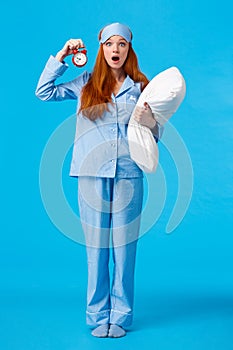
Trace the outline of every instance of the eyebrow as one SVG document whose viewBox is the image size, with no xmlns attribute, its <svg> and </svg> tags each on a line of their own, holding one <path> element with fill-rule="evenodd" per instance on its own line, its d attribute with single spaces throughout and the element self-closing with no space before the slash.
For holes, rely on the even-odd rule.
<svg viewBox="0 0 233 350">
<path fill-rule="evenodd" d="M 117 40 L 117 42 L 122 42 L 123 41 L 127 43 L 127 42 L 122 36 L 122 38 Z M 115 40 L 110 38 L 105 42 L 113 41 Z"/>
</svg>

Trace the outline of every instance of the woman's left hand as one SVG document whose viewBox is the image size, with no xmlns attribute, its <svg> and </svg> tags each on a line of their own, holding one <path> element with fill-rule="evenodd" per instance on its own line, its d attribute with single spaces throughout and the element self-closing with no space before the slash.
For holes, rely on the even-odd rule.
<svg viewBox="0 0 233 350">
<path fill-rule="evenodd" d="M 136 109 L 134 113 L 134 118 L 138 123 L 151 129 L 152 129 L 155 127 L 156 123 L 156 121 L 153 116 L 150 106 L 145 102 L 144 105 L 144 107 L 136 107 Z"/>
</svg>

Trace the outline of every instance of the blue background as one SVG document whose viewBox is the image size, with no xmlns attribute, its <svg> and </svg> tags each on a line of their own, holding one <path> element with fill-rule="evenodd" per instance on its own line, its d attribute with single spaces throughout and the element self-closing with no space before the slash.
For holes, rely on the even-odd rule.
<svg viewBox="0 0 233 350">
<path fill-rule="evenodd" d="M 136 5 L 135 1 L 71 1 L 5 2 L 1 7 L 1 68 L 1 193 L 0 298 L 0 341 L 2 349 L 64 350 L 83 349 L 149 349 L 225 349 L 233 349 L 233 298 L 232 178 L 232 147 L 233 75 L 232 14 L 229 1 L 173 1 L 169 0 L 141 1 Z M 114 21 L 126 22 L 132 29 L 134 36 L 133 44 L 142 70 L 149 78 L 172 65 L 179 67 L 186 79 L 187 93 L 184 103 L 171 121 L 184 140 L 192 160 L 194 172 L 194 186 L 192 199 L 188 212 L 177 229 L 169 235 L 164 231 L 176 197 L 175 166 L 161 144 L 161 162 L 165 171 L 168 190 L 165 207 L 157 223 L 139 242 L 136 273 L 135 318 L 133 326 L 126 337 L 118 340 L 92 338 L 85 324 L 86 265 L 85 248 L 69 239 L 57 230 L 48 217 L 41 201 L 38 176 L 41 156 L 45 145 L 51 134 L 62 121 L 75 112 L 75 102 L 45 104 L 35 98 L 34 91 L 40 74 L 49 55 L 57 52 L 70 37 L 81 37 L 88 48 L 88 70 L 92 69 L 98 47 L 97 33 L 105 25 Z M 64 165 L 64 188 L 72 207 L 76 208 L 76 181 L 68 176 L 69 156 Z M 65 80 L 75 78 L 78 70 L 70 64 Z"/>
</svg>

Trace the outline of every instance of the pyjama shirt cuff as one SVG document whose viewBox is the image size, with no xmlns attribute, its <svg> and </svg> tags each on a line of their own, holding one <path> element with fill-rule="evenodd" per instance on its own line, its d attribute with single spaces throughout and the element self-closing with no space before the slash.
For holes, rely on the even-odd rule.
<svg viewBox="0 0 233 350">
<path fill-rule="evenodd" d="M 161 138 L 163 133 L 164 127 L 160 125 L 158 121 L 156 121 L 156 124 L 154 128 L 152 129 L 151 130 L 151 131 L 156 142 L 158 143 L 158 142 Z"/>
</svg>

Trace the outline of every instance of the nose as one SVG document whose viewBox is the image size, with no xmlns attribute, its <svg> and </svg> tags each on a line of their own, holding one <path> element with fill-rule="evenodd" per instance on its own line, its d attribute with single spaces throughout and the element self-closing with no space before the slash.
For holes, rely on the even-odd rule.
<svg viewBox="0 0 233 350">
<path fill-rule="evenodd" d="M 119 52 L 118 45 L 119 44 L 115 43 L 113 45 L 113 52 L 115 53 Z"/>
</svg>

